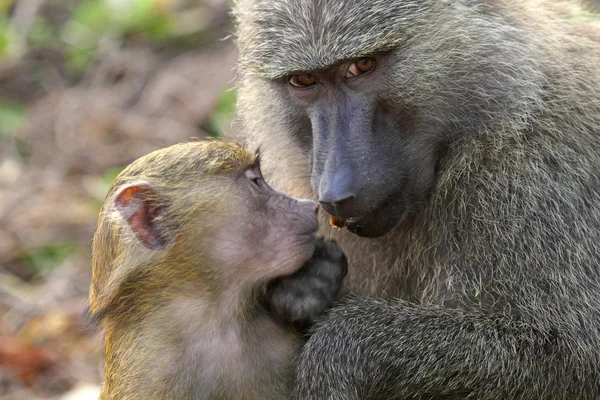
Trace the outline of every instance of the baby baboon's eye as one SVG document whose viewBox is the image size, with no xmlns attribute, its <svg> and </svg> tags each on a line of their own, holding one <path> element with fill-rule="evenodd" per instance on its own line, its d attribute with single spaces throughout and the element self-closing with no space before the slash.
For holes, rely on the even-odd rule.
<svg viewBox="0 0 600 400">
<path fill-rule="evenodd" d="M 245 171 L 245 175 L 253 184 L 255 186 L 260 189 L 260 182 L 258 181 L 262 180 L 262 177 L 258 169 L 252 168 L 249 169 Z"/>
<path fill-rule="evenodd" d="M 316 84 L 317 82 L 317 78 L 315 75 L 311 74 L 301 74 L 299 75 L 295 75 L 291 77 L 289 82 L 292 86 L 300 88 L 304 88 L 312 86 Z"/>
<path fill-rule="evenodd" d="M 374 69 L 375 65 L 375 60 L 372 58 L 363 58 L 350 65 L 345 78 L 352 78 L 369 72 Z"/>
</svg>

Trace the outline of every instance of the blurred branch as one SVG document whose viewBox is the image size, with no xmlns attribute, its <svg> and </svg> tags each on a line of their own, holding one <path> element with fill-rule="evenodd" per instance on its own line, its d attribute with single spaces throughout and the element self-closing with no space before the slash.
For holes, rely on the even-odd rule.
<svg viewBox="0 0 600 400">
<path fill-rule="evenodd" d="M 17 61 L 22 58 L 28 49 L 28 39 L 29 31 L 36 16 L 42 0 L 17 0 L 12 19 L 12 23 L 15 28 L 18 35 L 17 38 L 17 53 L 14 55 Z"/>
</svg>

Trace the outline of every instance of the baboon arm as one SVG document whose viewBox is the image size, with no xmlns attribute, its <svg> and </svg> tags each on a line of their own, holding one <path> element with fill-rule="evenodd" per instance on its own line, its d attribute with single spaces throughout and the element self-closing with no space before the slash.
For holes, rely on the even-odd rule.
<svg viewBox="0 0 600 400">
<path fill-rule="evenodd" d="M 592 350 L 584 362 L 585 345 L 567 337 L 557 329 L 549 327 L 545 330 L 506 316 L 411 304 L 400 301 L 392 302 L 370 299 L 350 299 L 332 310 L 316 326 L 300 357 L 294 399 L 325 399 L 336 400 L 367 399 L 444 398 L 513 399 L 574 399 L 599 390 L 581 387 L 598 381 L 597 354 Z"/>
</svg>

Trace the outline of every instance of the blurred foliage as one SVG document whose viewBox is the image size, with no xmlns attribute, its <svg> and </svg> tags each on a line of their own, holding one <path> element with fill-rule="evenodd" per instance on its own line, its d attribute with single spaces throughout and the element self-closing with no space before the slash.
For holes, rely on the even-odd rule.
<svg viewBox="0 0 600 400">
<path fill-rule="evenodd" d="M 96 180 L 96 185 L 95 189 L 92 194 L 93 207 L 99 212 L 112 185 L 116 177 L 123 171 L 124 167 L 109 168 L 100 178 Z"/>
<path fill-rule="evenodd" d="M 231 31 L 229 0 L 0 0 L 0 399 L 59 399 L 67 392 L 74 398 L 80 398 L 79 388 L 89 387 L 96 393 L 84 398 L 96 398 L 101 375 L 101 347 L 87 337 L 80 318 L 87 300 L 90 277 L 91 242 L 98 213 L 115 178 L 128 163 L 148 152 L 179 142 L 217 136 L 229 131 L 236 99 L 235 91 L 228 89 L 236 56 L 231 41 L 222 41 Z"/>
<path fill-rule="evenodd" d="M 27 120 L 27 107 L 23 104 L 4 101 L 0 98 L 0 140 L 3 136 L 7 136 L 12 131 L 23 125 Z"/>
<path fill-rule="evenodd" d="M 51 273 L 54 268 L 70 256 L 74 254 L 76 247 L 75 243 L 66 242 L 62 243 L 56 243 L 38 248 L 34 248 L 24 251 L 21 257 L 22 262 L 28 267 L 28 271 L 32 277 Z"/>
<path fill-rule="evenodd" d="M 213 113 L 206 124 L 203 128 L 212 137 L 218 137 L 229 130 L 232 121 L 232 117 L 235 109 L 236 101 L 236 93 L 234 89 L 230 89 L 223 92 L 221 95 Z"/>
<path fill-rule="evenodd" d="M 70 86 L 75 86 L 86 73 L 96 73 L 103 64 L 106 54 L 131 48 L 151 49 L 155 60 L 163 60 L 159 54 L 164 53 L 165 66 L 171 56 L 199 49 L 201 43 L 208 43 L 210 48 L 230 30 L 227 12 L 228 2 L 192 0 L 0 0 L 0 85 L 8 83 L 9 90 L 3 91 L 4 98 L 0 96 L 0 144 L 9 146 L 13 158 L 26 165 L 36 148 L 30 136 L 19 133 L 31 122 L 30 107 L 49 92 L 44 81 L 50 73 L 56 73 L 58 79 Z M 23 246 L 19 251 L 20 262 L 34 275 L 46 273 L 74 252 L 74 244 L 67 241 L 60 241 L 36 247 Z M 234 90 L 223 89 L 212 111 L 198 127 L 210 136 L 217 137 L 229 129 L 236 100 Z M 89 199 L 94 210 L 99 210 L 113 181 L 124 167 L 111 167 L 90 178 Z M 2 77 L 2 67 L 8 72 L 8 79 Z M 152 67 L 159 69 L 162 62 Z"/>
<path fill-rule="evenodd" d="M 149 152 L 178 142 L 216 136 L 229 131 L 236 99 L 234 91 L 227 89 L 232 79 L 235 54 L 232 42 L 221 40 L 231 33 L 229 0 L 0 0 L 0 400 L 27 399 L 59 399 L 65 392 L 76 393 L 84 382 L 97 390 L 101 372 L 100 346 L 87 338 L 80 319 L 87 299 L 90 280 L 91 241 L 100 208 L 115 178 L 129 162 Z"/>
<path fill-rule="evenodd" d="M 175 2 L 169 2 L 162 0 L 131 0 L 127 1 L 109 0 L 87 0 L 78 4 L 64 28 L 61 36 L 68 45 L 68 64 L 76 71 L 83 71 L 87 65 L 93 58 L 95 50 L 104 36 L 123 37 L 134 35 L 153 41 L 160 41 L 168 39 L 176 34 L 174 20 L 174 16 L 171 12 Z"/>
<path fill-rule="evenodd" d="M 7 16 L 0 14 L 0 57 L 7 56 L 14 52 L 14 45 L 16 42 L 16 35 L 13 28 L 9 23 Z"/>
<path fill-rule="evenodd" d="M 101 179 L 102 184 L 103 184 L 106 189 L 105 192 L 108 192 L 113 183 L 113 182 L 118 175 L 122 172 L 124 168 L 112 168 L 107 171 L 104 174 Z M 103 198 L 102 201 L 104 200 Z"/>
<path fill-rule="evenodd" d="M 132 42 L 145 42 L 154 46 L 168 45 L 189 47 L 203 43 L 214 42 L 216 38 L 211 30 L 210 11 L 201 1 L 184 0 L 66 0 L 60 5 L 68 10 L 68 18 L 49 18 L 43 15 L 27 22 L 25 29 L 14 19 L 15 11 L 18 7 L 18 0 L 0 0 L 0 58 L 18 56 L 29 48 L 58 51 L 63 54 L 71 73 L 76 75 L 84 72 L 97 55 L 98 48 L 111 41 Z M 19 31 L 24 31 L 25 38 L 20 36 Z"/>
</svg>

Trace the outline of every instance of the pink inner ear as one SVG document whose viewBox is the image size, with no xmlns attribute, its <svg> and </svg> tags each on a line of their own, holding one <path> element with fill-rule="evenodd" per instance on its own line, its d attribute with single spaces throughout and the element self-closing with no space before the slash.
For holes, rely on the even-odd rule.
<svg viewBox="0 0 600 400">
<path fill-rule="evenodd" d="M 156 218 L 162 210 L 162 206 L 158 204 L 155 198 L 155 192 L 153 188 L 146 184 L 138 184 L 126 187 L 115 197 L 115 206 L 119 212 L 126 220 L 139 241 L 146 247 L 152 250 L 161 250 L 166 247 L 167 241 L 163 239 L 161 230 Z"/>
</svg>

